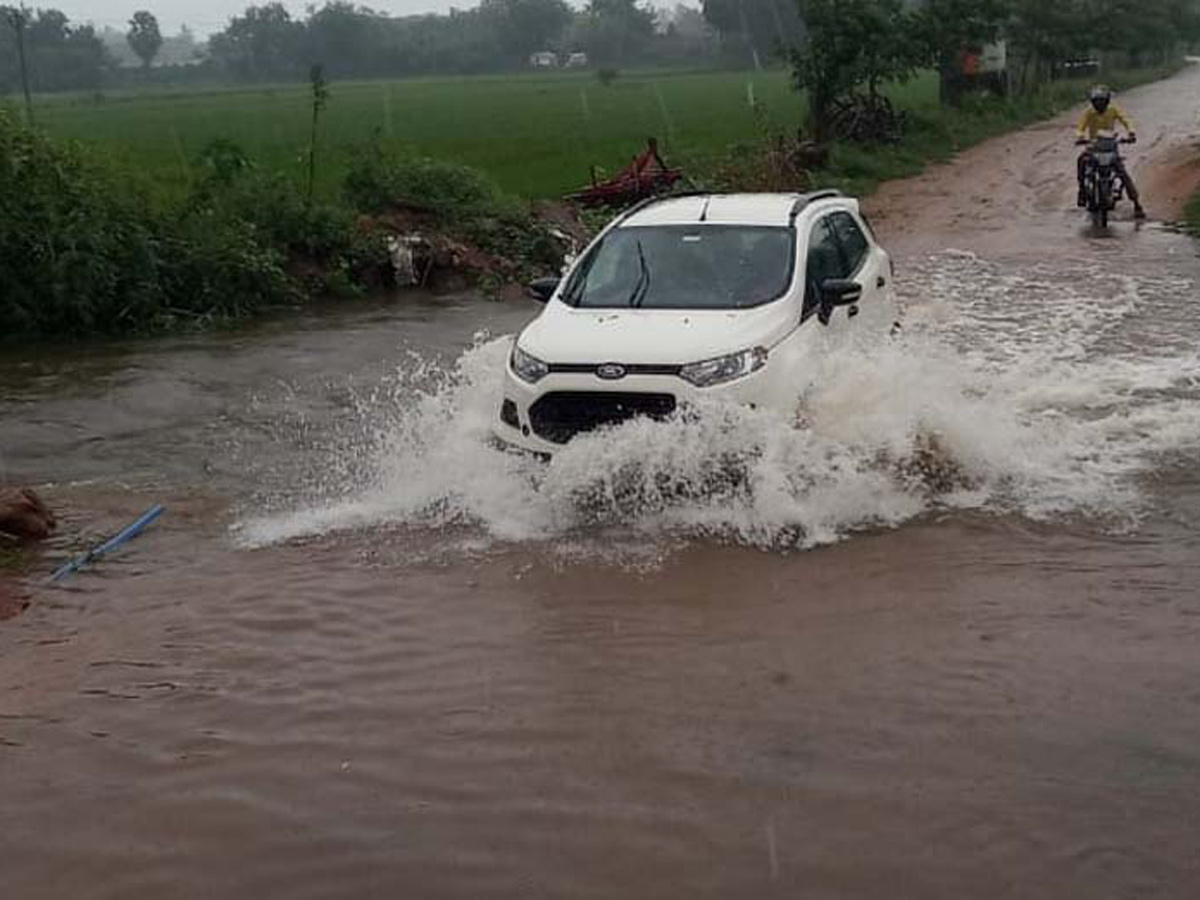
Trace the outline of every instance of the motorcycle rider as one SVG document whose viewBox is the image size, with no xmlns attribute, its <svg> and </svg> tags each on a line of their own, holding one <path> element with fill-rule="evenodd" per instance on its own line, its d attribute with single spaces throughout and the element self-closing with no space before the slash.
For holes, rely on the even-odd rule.
<svg viewBox="0 0 1200 900">
<path fill-rule="evenodd" d="M 1090 91 L 1090 104 L 1079 121 L 1077 143 L 1088 144 L 1101 132 L 1113 131 L 1119 122 L 1126 131 L 1130 142 L 1136 141 L 1136 134 L 1132 124 L 1121 108 L 1112 101 L 1112 92 L 1107 86 L 1097 85 Z M 1144 219 L 1146 214 L 1140 202 L 1140 196 L 1135 184 L 1125 167 L 1123 160 L 1118 157 L 1117 169 L 1130 200 L 1134 203 L 1135 218 Z M 1078 205 L 1082 208 L 1087 206 L 1085 183 L 1085 173 L 1091 152 L 1090 148 L 1085 150 L 1078 159 L 1077 172 L 1079 186 Z"/>
</svg>

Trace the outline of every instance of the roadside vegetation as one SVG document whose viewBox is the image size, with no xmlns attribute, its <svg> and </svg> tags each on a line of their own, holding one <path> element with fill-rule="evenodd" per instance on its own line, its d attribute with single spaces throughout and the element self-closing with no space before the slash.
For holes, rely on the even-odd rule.
<svg viewBox="0 0 1200 900">
<path fill-rule="evenodd" d="M 798 133 L 778 126 L 767 116 L 760 117 L 760 137 L 734 148 L 714 175 L 720 186 L 775 190 L 799 184 L 814 188 L 833 187 L 855 194 L 868 194 L 884 181 L 917 175 L 932 163 L 948 160 L 957 153 L 982 141 L 1081 107 L 1092 80 L 1079 78 L 1055 80 L 1027 93 L 1004 96 L 984 94 L 968 95 L 952 106 L 939 101 L 938 73 L 925 71 L 903 85 L 885 85 L 880 90 L 903 120 L 903 133 L 893 140 L 854 141 L 835 137 L 819 147 L 808 141 L 802 128 Z M 1150 67 L 1107 72 L 1107 82 L 1118 92 L 1168 77 L 1181 69 L 1183 61 L 1173 61 Z"/>
<path fill-rule="evenodd" d="M 1047 83 L 1074 72 L 1099 78 L 1108 74 L 1103 70 L 1159 65 L 1177 57 L 1185 46 L 1200 39 L 1200 3 L 1190 0 L 1067 0 L 1049 5 L 1041 0 L 922 0 L 910 4 L 899 0 L 797 0 L 807 28 L 804 38 L 789 51 L 796 84 L 810 92 L 808 125 L 817 137 L 844 136 L 844 118 L 838 115 L 848 106 L 862 112 L 874 112 L 880 84 L 907 81 L 924 69 L 939 72 L 942 101 L 953 106 L 980 89 L 1009 96 L 1036 93 Z M 997 41 L 1005 42 L 1003 71 L 988 68 L 986 47 Z"/>
<path fill-rule="evenodd" d="M 196 157 L 191 189 L 179 198 L 155 194 L 153 184 L 79 143 L 57 140 L 21 124 L 13 113 L 0 109 L 0 330 L 3 340 L 32 335 L 61 339 L 93 334 L 124 334 L 228 322 L 268 309 L 292 306 L 318 296 L 350 296 L 385 285 L 392 276 L 387 238 L 414 225 L 431 225 L 457 238 L 449 250 L 464 257 L 458 262 L 481 281 L 496 269 L 504 280 L 518 281 L 560 260 L 563 250 L 520 202 L 502 195 L 483 175 L 444 162 L 392 158 L 367 147 L 346 175 L 343 197 L 310 203 L 299 180 L 260 167 L 233 142 L 215 140 Z"/>
<path fill-rule="evenodd" d="M 67 85 L 36 74 L 91 58 L 95 34 L 52 11 L 0 8 L 0 85 L 14 92 L 12 108 L 0 110 L 0 340 L 28 334 L 62 338 L 203 326 L 327 296 L 351 296 L 389 284 L 412 235 L 424 240 L 420 285 L 437 269 L 462 269 L 469 281 L 494 291 L 559 265 L 566 243 L 531 201 L 552 198 L 625 164 L 651 134 L 699 186 L 735 189 L 794 189 L 830 185 L 865 192 L 882 179 L 908 175 L 973 143 L 1080 103 L 1087 82 L 1101 77 L 1119 89 L 1168 74 L 1187 39 L 1200 35 L 1200 0 L 1064 0 L 1052 10 L 1032 0 L 796 0 L 788 17 L 777 18 L 777 0 L 705 1 L 702 15 L 722 54 L 699 58 L 750 61 L 754 69 L 693 71 L 626 68 L 626 64 L 659 60 L 663 34 L 645 31 L 653 17 L 633 0 L 595 0 L 581 13 L 570 12 L 557 0 L 487 0 L 467 17 L 498 55 L 480 69 L 515 69 L 531 47 L 546 45 L 563 55 L 587 47 L 600 70 L 464 78 L 332 82 L 330 76 L 386 74 L 402 22 L 344 4 L 325 5 L 296 22 L 282 6 L 251 7 L 209 42 L 210 73 L 254 85 L 230 89 L 173 87 L 152 65 L 165 42 L 151 12 L 137 12 L 125 39 L 145 78 L 137 90 L 25 95 L 28 85 L 45 90 Z M 1008 42 L 1004 77 L 981 77 L 964 62 L 1001 37 Z M 304 75 L 306 85 L 261 84 Z"/>
<path fill-rule="evenodd" d="M 1200 240 L 1200 191 L 1192 197 L 1185 210 L 1185 224 L 1188 231 L 1196 238 Z"/>
</svg>

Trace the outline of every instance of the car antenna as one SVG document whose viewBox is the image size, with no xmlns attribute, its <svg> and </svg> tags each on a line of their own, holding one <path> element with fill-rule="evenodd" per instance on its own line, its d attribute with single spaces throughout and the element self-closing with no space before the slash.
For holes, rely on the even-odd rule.
<svg viewBox="0 0 1200 900">
<path fill-rule="evenodd" d="M 705 202 L 699 218 L 699 222 L 704 223 L 707 219 L 707 213 L 713 196 L 709 195 L 705 198 Z"/>
</svg>

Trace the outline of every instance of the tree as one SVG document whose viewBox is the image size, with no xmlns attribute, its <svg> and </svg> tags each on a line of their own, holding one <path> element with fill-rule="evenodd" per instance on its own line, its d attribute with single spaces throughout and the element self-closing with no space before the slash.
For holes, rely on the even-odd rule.
<svg viewBox="0 0 1200 900">
<path fill-rule="evenodd" d="M 584 47 L 593 62 L 614 65 L 622 65 L 641 55 L 655 35 L 655 13 L 651 9 L 637 5 L 637 0 L 590 0 L 589 5 L 578 21 L 576 41 Z"/>
<path fill-rule="evenodd" d="M 72 26 L 64 13 L 51 9 L 39 10 L 33 13 L 8 7 L 0 7 L 0 92 L 22 88 L 23 83 L 32 91 L 48 91 L 93 88 L 100 84 L 108 62 L 103 45 L 90 26 Z"/>
<path fill-rule="evenodd" d="M 308 21 L 304 23 L 303 58 L 321 61 L 323 69 L 339 76 L 368 76 L 378 71 L 385 31 L 381 26 L 385 20 L 382 15 L 367 7 L 359 7 L 349 2 L 335 0 L 314 11 L 311 7 Z"/>
<path fill-rule="evenodd" d="M 152 13 L 143 10 L 135 12 L 130 21 L 130 28 L 126 38 L 130 47 L 141 60 L 144 69 L 149 69 L 155 57 L 163 44 L 163 40 L 156 17 Z"/>
<path fill-rule="evenodd" d="M 702 0 L 703 17 L 718 31 L 727 50 L 736 50 L 746 53 L 759 68 L 765 58 L 785 54 L 786 49 L 802 36 L 803 28 L 797 4 L 788 0 Z"/>
<path fill-rule="evenodd" d="M 673 9 L 659 9 L 659 28 L 660 36 L 656 43 L 656 57 L 677 64 L 686 64 L 712 55 L 717 45 L 717 32 L 699 9 L 677 2 Z"/>
<path fill-rule="evenodd" d="M 26 124 L 33 124 L 33 111 L 25 43 L 25 34 L 28 23 L 27 16 L 23 9 L 5 7 L 0 9 L 4 19 L 10 26 L 15 38 L 21 85 L 24 97 Z"/>
<path fill-rule="evenodd" d="M 878 106 L 878 89 L 883 82 L 909 79 L 921 63 L 921 46 L 914 36 L 914 20 L 900 0 L 798 0 L 807 29 L 804 41 L 791 52 L 794 85 L 808 93 L 809 112 L 808 127 L 819 142 L 832 137 L 830 130 L 835 103 L 855 97 L 857 89 L 866 86 L 872 106 Z"/>
<path fill-rule="evenodd" d="M 177 34 L 173 36 L 164 36 L 163 45 L 157 57 L 161 65 L 190 65 L 196 63 L 203 55 L 193 32 L 186 24 L 182 24 Z"/>
<path fill-rule="evenodd" d="M 514 63 L 524 63 L 531 53 L 556 46 L 573 19 L 572 9 L 562 0 L 483 0 L 479 8 L 480 13 L 494 30 L 507 59 Z"/>
<path fill-rule="evenodd" d="M 668 14 L 668 28 L 673 30 L 682 38 L 692 41 L 700 42 L 710 40 L 714 28 L 702 11 L 682 3 L 677 3 Z"/>
<path fill-rule="evenodd" d="M 963 49 L 989 42 L 997 38 L 1009 12 L 1009 0 L 924 0 L 913 12 L 914 35 L 921 45 L 926 64 L 936 68 L 940 74 L 942 98 L 944 102 L 956 102 L 961 86 L 959 59 Z"/>
<path fill-rule="evenodd" d="M 1087 54 L 1098 42 L 1098 34 L 1091 25 L 1098 10 L 1091 10 L 1086 0 L 1061 0 L 1048 4 L 1041 0 L 1011 0 L 1011 15 L 1005 29 L 1006 36 L 1020 49 L 1026 71 L 1023 80 L 1027 85 L 1034 85 L 1050 77 L 1057 62 Z M 1111 12 L 1111 2 L 1105 0 L 1106 4 Z"/>
<path fill-rule="evenodd" d="M 282 3 L 274 2 L 265 5 L 248 7 L 241 16 L 234 17 L 224 31 L 215 34 L 210 40 L 210 53 L 216 62 L 240 79 L 259 80 L 294 77 L 304 71 L 302 62 L 305 24 L 293 21 L 287 9 Z"/>
<path fill-rule="evenodd" d="M 1092 11 L 1092 26 L 1096 36 L 1096 46 L 1100 49 L 1127 53 L 1134 64 L 1169 57 L 1180 45 L 1189 43 L 1193 35 L 1194 18 L 1200 11 L 1200 5 L 1192 0 L 1094 0 Z"/>
</svg>

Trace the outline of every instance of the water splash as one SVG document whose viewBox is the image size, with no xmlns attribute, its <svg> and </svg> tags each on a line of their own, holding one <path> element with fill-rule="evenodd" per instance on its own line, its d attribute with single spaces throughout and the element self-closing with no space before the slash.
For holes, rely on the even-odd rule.
<svg viewBox="0 0 1200 900">
<path fill-rule="evenodd" d="M 490 436 L 509 339 L 481 339 L 449 368 L 413 356 L 356 407 L 364 423 L 355 452 L 359 473 L 339 496 L 284 513 L 248 518 L 237 527 L 241 541 L 252 546 L 342 530 L 393 525 L 473 529 L 492 541 L 538 541 L 607 533 L 639 543 L 706 537 L 771 548 L 815 546 L 867 529 L 895 526 L 935 510 L 970 509 L 1036 518 L 1082 515 L 1130 524 L 1142 509 L 1136 478 L 1160 455 L 1200 444 L 1200 386 L 1196 351 L 1166 344 L 1134 354 L 1118 337 L 1140 306 L 1188 285 L 1056 271 L 1006 272 L 966 254 L 944 254 L 909 273 L 906 288 L 912 315 L 905 334 L 867 352 L 857 348 L 825 359 L 816 381 L 797 396 L 794 410 L 772 412 L 711 404 L 665 422 L 639 420 L 578 438 L 547 463 L 496 447 Z"/>
</svg>

